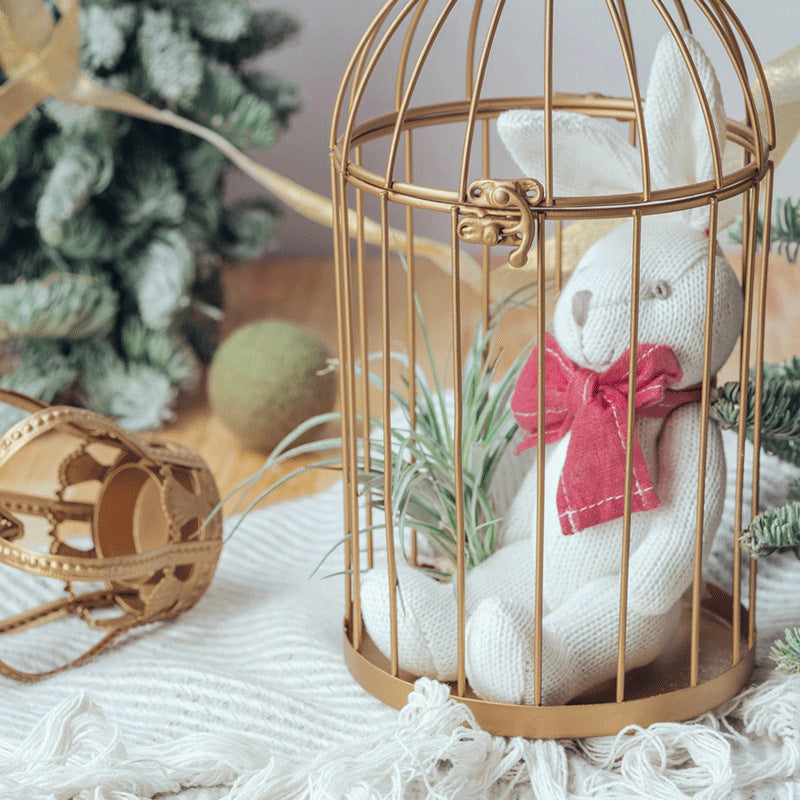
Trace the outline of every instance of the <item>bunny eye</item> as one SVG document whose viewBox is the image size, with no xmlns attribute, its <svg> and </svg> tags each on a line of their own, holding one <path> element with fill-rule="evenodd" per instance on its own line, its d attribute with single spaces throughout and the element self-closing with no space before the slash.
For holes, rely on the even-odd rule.
<svg viewBox="0 0 800 800">
<path fill-rule="evenodd" d="M 656 283 L 652 286 L 652 293 L 654 297 L 664 300 L 668 298 L 671 294 L 672 290 L 669 282 L 663 280 Z"/>
</svg>

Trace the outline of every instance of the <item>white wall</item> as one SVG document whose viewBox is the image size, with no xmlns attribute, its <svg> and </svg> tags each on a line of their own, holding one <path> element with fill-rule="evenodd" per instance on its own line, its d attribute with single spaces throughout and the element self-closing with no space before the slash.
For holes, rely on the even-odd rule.
<svg viewBox="0 0 800 800">
<path fill-rule="evenodd" d="M 383 4 L 382 0 L 294 0 L 284 5 L 301 20 L 303 29 L 295 39 L 262 59 L 260 65 L 293 81 L 300 89 L 305 104 L 281 142 L 269 152 L 258 156 L 263 163 L 309 188 L 326 195 L 330 192 L 330 168 L 328 154 L 328 140 L 331 112 L 338 85 L 350 55 L 368 23 Z M 800 43 L 800 0 L 729 0 L 749 32 L 763 62 L 768 62 Z M 619 59 L 617 45 L 597 42 L 606 32 L 598 33 L 597 16 L 608 17 L 604 0 L 556 0 L 557 28 L 565 25 L 559 5 L 571 7 L 566 36 L 573 53 L 603 52 Z M 327 229 L 305 220 L 294 212 L 286 211 L 280 240 L 276 245 L 278 252 L 287 256 L 328 255 L 331 249 L 331 234 Z M 800 141 L 796 143 L 776 174 L 775 197 L 800 196 Z M 585 91 L 597 89 L 586 74 L 585 60 L 578 56 L 560 59 L 558 66 L 560 88 Z M 236 197 L 257 191 L 245 178 L 235 176 L 230 179 L 230 193 Z M 512 70 L 520 52 L 500 51 L 501 64 Z M 641 0 L 627 4 L 635 27 L 637 11 L 645 5 Z M 280 4 L 281 0 L 254 0 L 259 6 L 268 7 Z M 719 75 L 724 87 L 733 80 L 732 75 Z M 415 153 L 419 157 L 436 160 L 436 153 Z M 469 19 L 457 21 L 465 36 Z M 600 73 L 613 67 L 600 63 Z M 461 5 L 471 8 L 472 3 L 465 1 Z"/>
</svg>

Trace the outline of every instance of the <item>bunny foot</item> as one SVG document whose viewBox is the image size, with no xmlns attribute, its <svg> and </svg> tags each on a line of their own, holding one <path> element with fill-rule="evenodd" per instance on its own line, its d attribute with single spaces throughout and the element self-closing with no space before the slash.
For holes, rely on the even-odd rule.
<svg viewBox="0 0 800 800">
<path fill-rule="evenodd" d="M 492 701 L 516 704 L 534 704 L 535 663 L 534 657 L 535 622 L 533 614 L 529 608 L 514 602 L 493 597 L 483 601 L 471 616 L 466 629 L 466 673 L 471 687 L 479 697 Z M 574 676 L 568 660 L 549 636 L 547 631 L 543 631 L 542 662 L 547 667 L 542 676 L 542 703 L 547 704 L 560 704 L 570 699 Z"/>
<path fill-rule="evenodd" d="M 397 569 L 398 594 L 397 600 L 398 659 L 401 666 L 415 674 L 443 681 L 454 680 L 457 674 L 457 609 L 451 584 L 439 582 L 403 562 L 398 562 Z M 376 568 L 363 575 L 361 586 L 361 611 L 367 630 L 377 646 L 387 657 L 391 650 L 390 608 L 389 604 L 390 592 L 388 572 Z"/>
<path fill-rule="evenodd" d="M 398 560 L 397 566 L 398 590 L 398 659 L 401 667 L 415 674 L 445 681 L 455 680 L 457 675 L 458 639 L 456 592 L 452 583 L 441 583 L 429 577 L 422 571 Z M 535 571 L 530 542 L 519 541 L 501 549 L 488 559 L 471 570 L 466 578 L 465 608 L 467 616 L 487 598 L 495 595 L 500 585 L 504 596 L 524 607 L 533 601 L 535 590 Z M 383 654 L 389 657 L 391 647 L 388 573 L 384 570 L 374 569 L 362 576 L 361 591 L 362 616 L 370 636 Z"/>
</svg>

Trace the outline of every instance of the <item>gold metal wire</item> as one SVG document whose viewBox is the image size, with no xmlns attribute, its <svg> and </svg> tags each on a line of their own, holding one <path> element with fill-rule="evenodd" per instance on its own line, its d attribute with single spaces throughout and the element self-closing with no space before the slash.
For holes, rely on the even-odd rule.
<svg viewBox="0 0 800 800">
<path fill-rule="evenodd" d="M 761 250 L 760 277 L 758 299 L 755 364 L 754 369 L 755 394 L 754 399 L 753 453 L 752 492 L 751 514 L 755 516 L 759 510 L 760 480 L 760 467 L 763 389 L 763 370 L 765 339 L 766 309 L 772 210 L 771 202 L 774 174 L 774 165 L 769 163 L 766 175 Z M 756 598 L 756 559 L 750 559 L 749 580 L 748 627 L 748 646 L 752 647 L 755 642 Z"/>
<path fill-rule="evenodd" d="M 416 431 L 417 421 L 417 407 L 416 403 L 417 387 L 417 378 L 415 366 L 417 362 L 416 316 L 416 263 L 414 229 L 413 206 L 406 206 L 405 213 L 406 237 L 406 306 L 407 316 L 406 323 L 408 356 L 410 368 L 407 375 L 407 394 L 409 401 L 409 425 L 412 432 Z M 408 182 L 413 181 L 413 152 L 412 131 L 405 131 L 405 175 Z M 418 530 L 412 529 L 410 533 L 410 562 L 413 567 L 418 565 Z"/>
<path fill-rule="evenodd" d="M 468 98 L 472 96 L 474 84 L 474 74 L 475 52 L 478 26 L 483 5 L 483 0 L 475 0 L 471 20 L 469 32 L 467 40 L 466 61 L 466 97 Z"/>
<path fill-rule="evenodd" d="M 467 195 L 467 179 L 478 104 L 485 77 L 488 61 L 498 24 L 505 4 L 505 0 L 497 0 L 483 47 L 477 73 L 472 92 L 466 126 L 464 144 L 462 150 L 462 157 L 458 191 L 461 202 L 465 202 Z"/>
<path fill-rule="evenodd" d="M 406 117 L 413 93 L 416 87 L 423 67 L 437 38 L 449 15 L 459 0 L 448 0 L 447 4 L 438 17 L 422 48 L 408 81 L 403 97 L 397 110 L 396 120 L 391 138 L 384 185 L 387 189 L 391 186 L 398 152 L 399 144 Z"/>
<path fill-rule="evenodd" d="M 490 275 L 491 261 L 491 251 L 489 245 L 483 245 L 482 250 L 481 314 L 484 332 L 488 332 L 490 323 L 490 297 L 491 279 Z M 490 174 L 490 129 L 489 120 L 485 119 L 482 122 L 482 176 L 487 179 Z M 484 351 L 484 361 L 489 352 Z"/>
<path fill-rule="evenodd" d="M 392 383 L 391 354 L 391 325 L 389 280 L 390 276 L 389 214 L 388 199 L 385 194 L 381 199 L 381 229 L 382 233 L 381 266 L 382 372 L 381 376 L 383 391 L 382 415 L 384 480 L 383 487 L 383 499 L 387 553 L 387 567 L 390 592 L 389 598 L 390 604 L 391 676 L 397 677 L 399 672 L 397 605 L 397 574 L 394 535 L 394 513 L 392 495 L 392 478 L 391 395 L 390 391 Z"/>
<path fill-rule="evenodd" d="M 691 33 L 691 25 L 685 10 L 685 8 L 681 0 L 674 0 L 676 8 L 678 12 L 683 27 L 686 31 Z"/>
<path fill-rule="evenodd" d="M 363 192 L 356 190 L 357 234 L 356 238 L 358 323 L 360 362 L 362 424 L 363 466 L 365 472 L 369 473 L 372 468 L 372 455 L 370 443 L 371 408 L 369 384 L 369 346 L 367 324 L 366 297 L 366 261 L 364 227 L 364 199 Z M 364 496 L 367 559 L 366 568 L 372 569 L 374 564 L 372 491 L 367 489 Z M 355 150 L 355 163 L 360 164 L 362 160 L 361 148 Z"/>
<path fill-rule="evenodd" d="M 546 255 L 545 216 L 540 213 L 537 217 L 537 309 L 536 313 L 537 365 L 537 503 L 536 507 L 535 584 L 534 695 L 534 706 L 540 706 L 542 702 L 542 670 L 544 595 L 544 503 L 540 500 L 544 496 L 545 480 L 545 383 L 546 379 L 545 366 L 545 336 L 546 324 L 545 305 L 546 289 L 544 264 Z"/>
<path fill-rule="evenodd" d="M 649 152 L 644 117 L 643 103 L 639 89 L 632 43 L 626 17 L 619 12 L 612 0 L 607 0 L 607 4 L 617 35 L 624 60 L 626 66 L 632 101 L 634 107 L 636 138 L 638 138 L 642 171 L 642 202 L 649 202 L 651 198 L 651 178 Z"/>
<path fill-rule="evenodd" d="M 340 371 L 340 384 L 343 388 L 342 397 L 343 442 L 347 452 L 344 462 L 350 488 L 345 501 L 349 506 L 349 546 L 351 550 L 350 565 L 352 576 L 353 623 L 352 628 L 356 650 L 360 645 L 362 629 L 360 586 L 360 542 L 357 446 L 354 344 L 354 327 L 352 315 L 351 276 L 351 252 L 349 238 L 349 218 L 346 211 L 347 184 L 344 175 L 339 175 L 339 198 L 346 205 L 340 217 L 341 232 L 340 277 L 340 318 L 343 322 L 340 343 L 343 348 L 342 367 Z"/>
<path fill-rule="evenodd" d="M 623 508 L 623 532 L 621 550 L 618 643 L 616 687 L 616 702 L 621 703 L 625 698 L 625 676 L 626 670 L 625 659 L 631 531 L 633 461 L 637 364 L 640 281 L 641 243 L 641 213 L 637 210 L 632 214 L 633 224 L 629 350 L 628 396 L 625 446 L 625 476 Z"/>
<path fill-rule="evenodd" d="M 617 0 L 619 18 L 623 29 L 628 51 L 630 55 L 630 68 L 635 82 L 638 86 L 638 78 L 637 67 L 634 48 L 634 41 L 630 26 L 625 0 Z"/>
<path fill-rule="evenodd" d="M 776 136 L 775 121 L 770 96 L 769 88 L 764 70 L 750 36 L 726 0 L 717 0 L 720 18 L 724 18 L 729 21 L 744 44 L 754 69 L 754 76 L 759 85 L 762 94 L 763 106 L 765 110 L 768 129 L 766 143 L 769 150 L 774 149 L 776 142 Z M 748 105 L 748 117 L 750 122 L 755 128 L 756 137 L 761 141 L 762 135 L 760 119 L 754 108 L 754 103 L 752 92 L 747 89 L 743 93 Z M 757 157 L 764 158 L 763 150 L 758 152 Z M 759 172 L 764 167 L 763 162 L 759 162 Z"/>
<path fill-rule="evenodd" d="M 680 51 L 695 89 L 702 110 L 712 154 L 715 180 L 717 188 L 722 187 L 722 161 L 721 150 L 714 124 L 709 100 L 702 85 L 696 65 L 693 60 L 680 30 L 673 19 L 669 14 L 662 0 L 651 0 L 660 13 Z"/>
<path fill-rule="evenodd" d="M 556 294 L 560 293 L 563 283 L 563 221 L 558 219 L 555 223 L 555 239 L 554 244 L 556 261 L 554 286 Z"/>
<path fill-rule="evenodd" d="M 453 450 L 454 484 L 456 519 L 456 545 L 457 551 L 456 576 L 458 632 L 457 696 L 464 696 L 466 688 L 465 660 L 466 656 L 465 637 L 466 620 L 465 599 L 466 592 L 465 583 L 466 568 L 465 563 L 466 542 L 465 537 L 463 468 L 463 409 L 460 402 L 455 402 L 454 407 L 453 430 Z M 461 311 L 460 253 L 458 231 L 458 208 L 454 207 L 451 214 L 452 279 L 451 286 L 453 390 L 456 398 L 462 398 Z"/>
<path fill-rule="evenodd" d="M 697 504 L 695 531 L 694 572 L 693 570 L 690 652 L 690 686 L 696 686 L 699 679 L 700 622 L 705 504 L 710 387 L 711 381 L 712 323 L 714 308 L 714 291 L 716 271 L 718 214 L 718 204 L 713 200 L 709 208 L 707 284 L 705 315 L 702 379 L 701 386 L 701 426 L 698 463 Z"/>
<path fill-rule="evenodd" d="M 756 141 L 761 140 L 762 136 L 760 119 L 756 109 L 755 101 L 747 81 L 747 75 L 743 57 L 729 21 L 725 16 L 714 13 L 706 0 L 696 0 L 700 8 L 720 38 L 735 69 L 744 96 L 748 124 L 753 125 Z M 759 172 L 763 166 L 762 156 L 757 156 L 757 161 Z M 774 121 L 770 112 L 769 118 L 771 127 L 774 131 Z M 763 71 L 759 64 L 757 72 Z M 775 144 L 769 144 L 770 149 Z"/>
<path fill-rule="evenodd" d="M 744 308 L 740 355 L 740 400 L 737 451 L 738 458 L 736 479 L 734 539 L 737 543 L 741 539 L 743 508 L 743 501 L 745 466 L 744 461 L 749 405 L 748 393 L 751 350 L 754 283 L 756 228 L 758 216 L 758 185 L 755 185 L 746 196 L 746 213 L 743 224 L 744 239 L 747 246 L 743 248 L 742 279 L 744 291 Z M 737 546 L 734 552 L 733 598 L 734 604 L 741 599 L 741 550 Z M 733 620 L 733 662 L 737 663 L 740 657 L 741 618 L 738 613 Z"/>
<path fill-rule="evenodd" d="M 505 735 L 561 736 L 612 733 L 624 724 L 689 717 L 730 696 L 745 680 L 754 660 L 756 564 L 751 565 L 748 611 L 741 606 L 741 552 L 735 546 L 732 596 L 714 587 L 701 593 L 709 398 L 712 384 L 711 366 L 713 291 L 706 298 L 701 417 L 692 595 L 687 607 L 689 632 L 685 688 L 666 695 L 639 696 L 625 664 L 631 521 L 632 454 L 635 408 L 629 399 L 626 452 L 626 492 L 620 558 L 620 605 L 614 702 L 553 707 L 542 705 L 544 584 L 546 573 L 544 538 L 544 342 L 548 293 L 545 255 L 554 257 L 556 294 L 563 284 L 564 223 L 590 219 L 633 219 L 630 357 L 635 366 L 642 217 L 707 206 L 709 216 L 708 285 L 713 288 L 720 202 L 741 196 L 744 210 L 743 281 L 745 315 L 738 357 L 742 397 L 735 497 L 737 538 L 740 534 L 746 478 L 743 467 L 749 369 L 755 364 L 756 418 L 760 409 L 772 172 L 769 153 L 775 142 L 775 127 L 764 72 L 751 41 L 726 0 L 676 0 L 649 0 L 678 47 L 702 112 L 713 160 L 714 178 L 693 185 L 662 188 L 651 186 L 650 157 L 633 35 L 625 0 L 605 0 L 628 78 L 628 97 L 563 93 L 554 91 L 555 0 L 543 0 L 542 36 L 544 70 L 542 96 L 484 97 L 485 77 L 511 4 L 496 0 L 490 17 L 482 0 L 439 0 L 424 31 L 431 0 L 388 0 L 371 23 L 351 57 L 335 101 L 330 137 L 332 189 L 335 209 L 336 296 L 342 371 L 341 392 L 346 533 L 351 545 L 345 549 L 345 648 L 349 667 L 366 688 L 397 706 L 410 690 L 399 659 L 397 563 L 392 502 L 392 371 L 390 346 L 396 308 L 390 295 L 390 272 L 399 253 L 407 266 L 405 290 L 410 422 L 415 429 L 416 294 L 426 289 L 417 283 L 417 253 L 414 243 L 419 214 L 448 214 L 451 234 L 450 295 L 454 405 L 454 464 L 456 507 L 458 666 L 454 692 L 471 707 L 488 730 Z M 466 607 L 461 338 L 476 321 L 463 318 L 459 224 L 466 216 L 488 216 L 502 226 L 516 224 L 524 214 L 516 208 L 477 209 L 470 188 L 474 175 L 491 181 L 492 122 L 503 110 L 532 107 L 545 113 L 545 164 L 542 197 L 529 202 L 537 290 L 536 334 L 539 344 L 537 482 L 533 705 L 519 707 L 474 700 L 466 680 Z M 371 534 L 359 536 L 359 466 L 371 469 L 367 325 L 366 195 L 376 196 L 380 217 L 381 365 L 384 466 L 383 498 L 390 597 L 390 651 L 383 661 L 360 623 L 360 547 L 366 547 L 368 569 L 374 565 Z M 639 150 L 642 168 L 642 190 L 620 195 L 560 198 L 554 187 L 553 114 L 561 110 L 628 123 L 630 142 Z M 718 39 L 737 76 L 747 116 L 744 122 L 727 119 L 726 140 L 743 151 L 743 165 L 726 171 L 709 104 L 681 31 L 691 31 L 691 9 Z M 414 105 L 434 49 L 444 41 L 445 22 L 467 7 L 467 39 L 451 53 L 465 55 L 466 81 L 453 100 L 429 105 Z M 449 127 L 461 126 L 460 167 L 453 185 L 418 184 L 413 131 L 441 128 L 442 141 L 460 152 Z M 730 667 L 721 673 L 707 674 L 703 628 L 708 613 L 724 616 L 731 628 Z M 387 65 L 395 87 L 385 114 L 365 119 L 364 99 L 378 71 Z M 489 238 L 481 244 L 480 318 L 485 330 L 490 323 L 491 268 L 496 250 Z M 404 205 L 406 243 L 399 252 L 388 222 L 394 205 Z M 756 287 L 756 227 L 760 197 L 763 201 L 765 218 L 759 281 Z M 386 141 L 388 156 L 367 161 L 365 144 Z M 755 459 L 752 476 L 754 509 L 758 499 L 759 464 Z M 417 564 L 416 532 L 412 532 L 410 562 Z M 402 181 L 395 173 L 401 147 L 404 153 Z M 363 370 L 355 376 L 356 340 Z M 354 258 L 347 241 L 352 233 L 356 239 Z M 555 235 L 551 245 L 544 235 L 551 225 Z M 757 451 L 761 432 L 757 423 L 754 436 Z M 373 522 L 367 495 L 367 527 Z M 480 159 L 472 157 L 480 136 Z"/>
<path fill-rule="evenodd" d="M 351 569 L 352 548 L 349 543 L 349 538 L 352 534 L 353 522 L 351 518 L 349 498 L 352 496 L 353 488 L 350 484 L 351 474 L 349 459 L 350 450 L 348 446 L 349 437 L 345 380 L 339 380 L 339 400 L 342 413 L 341 423 L 342 445 L 343 481 L 345 494 L 344 511 L 344 531 L 346 544 L 344 549 L 345 611 L 345 622 L 351 632 L 353 623 L 353 603 Z M 331 175 L 334 213 L 336 217 L 334 228 L 335 298 L 338 320 L 343 320 L 342 291 L 341 287 L 344 270 L 342 262 L 342 216 L 346 213 L 345 204 L 339 193 L 341 185 L 336 174 L 334 161 L 332 156 L 331 161 Z M 337 328 L 339 353 L 345 353 L 344 339 L 345 333 L 344 326 L 340 323 Z"/>
<path fill-rule="evenodd" d="M 404 92 L 406 70 L 412 44 L 419 25 L 420 19 L 428 4 L 428 0 L 421 0 L 412 18 L 401 50 L 399 63 L 397 71 L 395 94 L 395 109 L 399 111 L 402 103 L 402 99 Z"/>
</svg>

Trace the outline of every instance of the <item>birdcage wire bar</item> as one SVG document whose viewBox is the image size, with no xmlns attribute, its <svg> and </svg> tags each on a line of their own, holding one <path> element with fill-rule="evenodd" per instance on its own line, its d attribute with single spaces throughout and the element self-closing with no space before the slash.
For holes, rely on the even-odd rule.
<svg viewBox="0 0 800 800">
<path fill-rule="evenodd" d="M 686 5 L 696 10 L 722 44 L 739 82 L 747 119 L 727 121 L 726 141 L 743 152 L 741 167 L 724 165 L 709 100 L 681 32 L 692 30 L 684 2 L 675 0 L 673 13 L 662 0 L 650 1 L 680 50 L 701 107 L 713 161 L 713 179 L 666 189 L 652 188 L 646 125 L 630 22 L 624 0 L 606 0 L 628 78 L 630 98 L 554 92 L 553 67 L 555 0 L 543 0 L 544 71 L 542 96 L 483 97 L 482 90 L 506 1 L 497 0 L 481 40 L 482 0 L 473 0 L 465 53 L 465 97 L 432 104 L 413 105 L 423 70 L 459 0 L 444 0 L 415 58 L 411 56 L 430 0 L 390 0 L 381 9 L 352 55 L 335 102 L 330 140 L 332 189 L 335 211 L 336 299 L 339 331 L 345 508 L 345 651 L 349 669 L 369 691 L 395 707 L 403 705 L 414 680 L 398 664 L 397 591 L 390 592 L 391 642 L 388 660 L 377 652 L 364 631 L 360 608 L 361 571 L 374 566 L 373 489 L 359 492 L 360 469 L 371 470 L 372 415 L 377 412 L 382 423 L 383 485 L 380 490 L 389 586 L 397 585 L 395 511 L 392 506 L 392 388 L 397 376 L 391 357 L 395 318 L 391 286 L 392 254 L 399 251 L 405 264 L 404 326 L 409 366 L 406 385 L 412 431 L 416 426 L 417 282 L 416 214 L 449 216 L 453 415 L 453 466 L 456 503 L 456 584 L 458 631 L 458 667 L 453 692 L 468 703 L 486 729 L 505 735 L 557 737 L 612 733 L 628 724 L 686 718 L 721 703 L 745 683 L 754 663 L 756 565 L 748 558 L 748 606 L 742 606 L 742 555 L 735 546 L 731 594 L 711 585 L 704 596 L 702 567 L 709 396 L 714 378 L 711 371 L 713 292 L 706 299 L 696 522 L 685 685 L 652 694 L 629 691 L 625 654 L 630 547 L 634 404 L 628 401 L 624 514 L 622 520 L 617 671 L 611 699 L 574 702 L 566 706 L 542 706 L 542 638 L 544 554 L 544 503 L 537 503 L 535 558 L 534 704 L 527 706 L 482 701 L 468 691 L 465 670 L 465 543 L 461 397 L 462 335 L 462 220 L 486 215 L 473 186 L 491 180 L 491 121 L 508 109 L 533 108 L 545 112 L 545 168 L 541 186 L 532 181 L 524 190 L 503 181 L 500 188 L 512 191 L 512 201 L 489 212 L 501 229 L 527 223 L 528 246 L 536 264 L 536 339 L 540 346 L 545 337 L 548 248 L 554 248 L 553 291 L 563 287 L 562 248 L 565 222 L 608 219 L 633 221 L 631 297 L 629 399 L 634 395 L 642 218 L 699 207 L 708 208 L 708 285 L 714 283 L 720 203 L 741 196 L 744 222 L 741 271 L 745 318 L 738 348 L 741 401 L 735 493 L 735 540 L 741 535 L 745 486 L 752 485 L 752 514 L 758 506 L 760 415 L 773 168 L 768 156 L 776 137 L 765 76 L 750 38 L 725 0 L 694 0 Z M 554 191 L 552 121 L 554 111 L 571 111 L 625 123 L 641 157 L 642 192 L 584 197 L 559 197 Z M 464 130 L 456 187 L 443 188 L 415 183 L 415 132 L 455 124 Z M 380 409 L 373 408 L 367 372 L 373 343 L 368 339 L 367 241 L 371 234 L 380 247 Z M 361 108 L 369 83 L 399 37 L 393 111 L 364 120 Z M 701 631 L 711 615 L 729 627 L 729 666 L 713 675 L 702 671 Z M 494 245 L 480 244 L 480 314 L 485 331 L 489 325 Z M 544 495 L 544 347 L 539 346 L 537 492 Z M 754 461 L 750 477 L 744 471 L 748 384 L 755 382 Z M 368 163 L 366 149 L 377 142 L 389 143 L 383 168 Z M 368 230 L 365 198 L 372 197 L 378 212 L 377 235 Z M 479 138 L 479 180 L 470 185 L 475 143 Z M 417 531 L 411 531 L 409 563 L 418 564 Z M 756 258 L 759 209 L 764 219 L 760 260 Z M 766 114 L 763 128 L 748 69 Z M 402 207 L 402 226 L 392 227 L 392 209 Z M 546 225 L 554 226 L 554 238 L 546 239 Z"/>
</svg>

